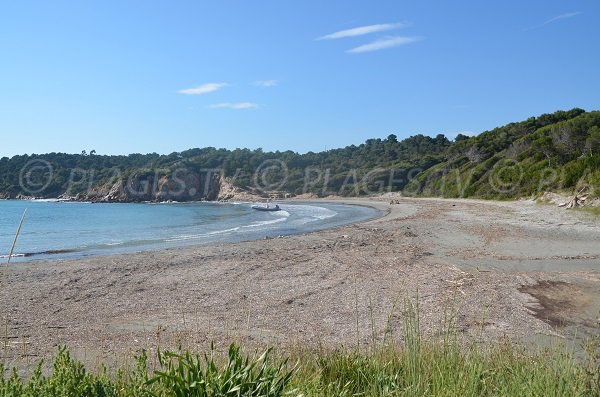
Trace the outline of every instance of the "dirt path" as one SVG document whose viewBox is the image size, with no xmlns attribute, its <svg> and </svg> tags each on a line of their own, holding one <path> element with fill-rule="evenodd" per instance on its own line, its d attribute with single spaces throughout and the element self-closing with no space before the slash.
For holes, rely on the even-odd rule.
<svg viewBox="0 0 600 397">
<path fill-rule="evenodd" d="M 0 277 L 0 338 L 3 348 L 1 353 L 8 365 L 54 354 L 57 346 L 65 343 L 80 358 L 92 363 L 99 359 L 116 360 L 142 348 L 153 350 L 159 338 L 163 346 L 185 345 L 206 347 L 207 340 L 225 343 L 235 338 L 256 346 L 271 343 L 287 346 L 298 344 L 352 345 L 370 342 L 374 329 L 379 338 L 387 325 L 395 336 L 401 335 L 403 311 L 397 299 L 418 294 L 423 330 L 430 336 L 438 332 L 448 306 L 456 311 L 456 326 L 460 333 L 476 338 L 527 337 L 562 334 L 559 324 L 568 324 L 567 332 L 582 328 L 586 334 L 598 332 L 595 311 L 600 308 L 600 221 L 588 215 L 525 202 L 500 203 L 469 200 L 402 199 L 399 204 L 388 205 L 389 198 L 351 201 L 376 206 L 390 213 L 381 219 L 305 235 L 258 241 L 75 260 L 33 262 L 9 266 Z"/>
</svg>

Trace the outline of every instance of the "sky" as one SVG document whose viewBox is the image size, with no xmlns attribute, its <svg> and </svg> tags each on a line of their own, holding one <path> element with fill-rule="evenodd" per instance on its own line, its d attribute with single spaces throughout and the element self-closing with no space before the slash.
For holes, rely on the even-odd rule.
<svg viewBox="0 0 600 397">
<path fill-rule="evenodd" d="M 169 153 L 194 147 L 261 148 L 267 150 L 320 151 L 387 137 L 391 132 L 402 138 L 421 133 L 433 136 L 442 133 L 451 138 L 458 133 L 472 134 L 543 113 L 580 107 L 587 110 L 600 110 L 600 23 L 600 4 L 597 0 L 463 1 L 227 1 L 157 1 L 143 0 L 61 1 L 0 0 L 0 156 L 54 152 L 76 153 L 94 150 L 99 154 Z"/>
</svg>

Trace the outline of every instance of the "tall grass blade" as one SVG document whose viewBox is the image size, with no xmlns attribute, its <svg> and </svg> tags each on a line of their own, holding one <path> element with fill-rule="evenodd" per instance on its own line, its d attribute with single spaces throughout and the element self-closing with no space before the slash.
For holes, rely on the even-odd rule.
<svg viewBox="0 0 600 397">
<path fill-rule="evenodd" d="M 19 235 L 22 228 L 22 225 L 27 212 L 27 208 L 26 208 L 23 213 L 20 221 L 9 253 L 7 260 L 6 266 L 8 266 L 10 263 Z"/>
</svg>

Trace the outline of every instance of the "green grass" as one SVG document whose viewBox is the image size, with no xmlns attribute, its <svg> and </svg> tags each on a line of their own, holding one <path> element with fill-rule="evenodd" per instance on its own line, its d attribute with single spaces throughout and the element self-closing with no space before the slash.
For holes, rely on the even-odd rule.
<svg viewBox="0 0 600 397">
<path fill-rule="evenodd" d="M 27 379 L 20 378 L 15 370 L 0 378 L 0 396 L 41 396 L 274 396 L 542 396 L 600 396 L 599 369 L 595 363 L 578 363 L 569 354 L 556 350 L 546 350 L 531 354 L 513 345 L 499 344 L 486 348 L 474 346 L 462 347 L 452 344 L 428 344 L 420 342 L 410 346 L 383 346 L 364 352 L 343 349 L 326 352 L 305 352 L 295 356 L 299 361 L 292 363 L 285 359 L 278 358 L 269 350 L 259 357 L 246 354 L 236 345 L 231 345 L 228 353 L 222 355 L 211 352 L 206 355 L 195 355 L 188 351 L 181 353 L 160 353 L 160 367 L 151 375 L 145 353 L 137 358 L 137 369 L 126 372 L 121 370 L 110 376 L 103 370 L 90 373 L 63 348 L 59 350 L 50 375 L 42 376 L 41 364 Z"/>
<path fill-rule="evenodd" d="M 600 207 L 576 207 L 577 210 L 579 210 L 598 216 L 600 216 Z"/>
<path fill-rule="evenodd" d="M 156 368 L 152 368 L 144 351 L 136 359 L 135 369 L 119 370 L 109 375 L 105 368 L 91 374 L 63 348 L 59 349 L 51 371 L 46 376 L 42 375 L 42 363 L 26 378 L 20 377 L 15 370 L 8 372 L 0 367 L 0 397 L 25 396 L 29 397 L 62 396 L 85 397 L 90 396 L 165 396 L 194 396 L 198 397 L 221 396 L 332 396 L 600 396 L 600 371 L 598 357 L 599 345 L 597 340 L 586 345 L 587 358 L 576 360 L 570 352 L 560 347 L 533 351 L 506 341 L 484 345 L 463 342 L 449 326 L 439 341 L 425 340 L 421 335 L 417 307 L 409 306 L 404 322 L 402 342 L 393 342 L 390 336 L 363 348 L 340 348 L 336 350 L 296 350 L 285 353 L 274 353 L 270 348 L 262 354 L 245 353 L 237 344 L 232 344 L 227 353 L 218 354 L 212 345 L 206 354 L 196 354 L 189 351 L 173 352 L 158 352 Z"/>
<path fill-rule="evenodd" d="M 201 397 L 216 396 L 283 396 L 293 374 L 294 368 L 287 368 L 286 360 L 272 361 L 270 349 L 257 358 L 243 354 L 238 346 L 231 345 L 226 357 L 217 356 L 212 348 L 209 355 L 197 355 L 187 351 L 182 353 L 158 352 L 159 368 L 150 376 L 148 361 L 145 352 L 136 358 L 136 369 L 128 371 L 119 370 L 114 376 L 109 377 L 105 368 L 96 373 L 89 373 L 81 363 L 73 359 L 65 348 L 60 348 L 49 376 L 42 376 L 42 363 L 38 364 L 32 375 L 26 380 L 21 378 L 14 369 L 7 377 L 4 373 L 4 368 L 0 366 L 2 373 L 0 380 L 0 397 L 18 396 L 33 397 L 59 396 L 63 397 L 138 396 L 148 397 L 153 396 Z"/>
</svg>

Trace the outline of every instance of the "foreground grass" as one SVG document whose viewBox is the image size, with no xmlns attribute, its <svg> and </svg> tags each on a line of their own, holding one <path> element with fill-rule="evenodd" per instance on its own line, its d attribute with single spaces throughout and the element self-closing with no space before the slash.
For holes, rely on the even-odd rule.
<svg viewBox="0 0 600 397">
<path fill-rule="evenodd" d="M 232 344 L 227 354 L 217 354 L 212 348 L 207 355 L 195 355 L 187 351 L 180 354 L 165 352 L 159 353 L 157 370 L 151 371 L 145 353 L 137 357 L 137 367 L 128 371 L 121 370 L 110 377 L 104 369 L 91 374 L 63 348 L 59 350 L 51 372 L 46 376 L 42 375 L 41 365 L 25 380 L 14 371 L 0 377 L 0 397 L 17 396 L 292 396 L 554 396 L 600 396 L 600 370 L 592 352 L 588 362 L 576 362 L 571 355 L 558 349 L 546 350 L 531 354 L 514 345 L 500 343 L 486 348 L 476 346 L 465 347 L 453 342 L 425 343 L 416 335 L 399 346 L 382 345 L 364 352 L 349 350 L 295 353 L 293 362 L 280 356 L 274 358 L 271 349 L 259 356 L 243 353 L 239 347 Z"/>
<path fill-rule="evenodd" d="M 72 358 L 66 348 L 60 348 L 48 375 L 43 375 L 43 362 L 27 377 L 20 377 L 16 370 L 6 371 L 0 364 L 0 397 L 24 396 L 29 397 L 99 397 L 103 396 L 136 397 L 156 397 L 300 396 L 515 396 L 600 396 L 600 336 L 582 346 L 587 357 L 575 359 L 571 352 L 560 346 L 533 351 L 507 341 L 483 345 L 472 342 L 468 344 L 459 338 L 450 320 L 441 335 L 441 340 L 424 340 L 420 331 L 418 306 L 407 301 L 400 343 L 394 342 L 387 325 L 382 340 L 377 340 L 374 331 L 371 345 L 363 348 L 328 350 L 296 350 L 284 354 L 268 349 L 261 355 L 244 352 L 238 345 L 232 344 L 226 353 L 217 353 L 213 344 L 206 354 L 195 354 L 185 349 L 177 353 L 158 350 L 156 360 L 149 360 L 144 350 L 136 358 L 136 365 L 110 374 L 104 369 L 89 373 L 82 363 Z"/>
</svg>

